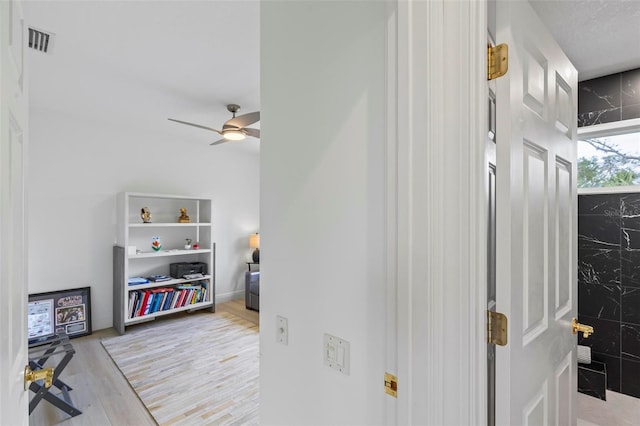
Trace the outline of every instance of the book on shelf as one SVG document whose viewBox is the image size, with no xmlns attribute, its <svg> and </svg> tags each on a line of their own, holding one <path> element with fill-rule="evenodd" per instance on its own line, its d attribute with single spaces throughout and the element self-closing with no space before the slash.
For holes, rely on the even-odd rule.
<svg viewBox="0 0 640 426">
<path fill-rule="evenodd" d="M 178 299 L 176 302 L 175 307 L 178 308 L 182 307 L 182 303 L 185 296 L 185 292 L 183 290 L 179 290 L 179 294 Z"/>
<path fill-rule="evenodd" d="M 141 316 L 148 312 L 149 300 L 151 294 L 150 290 L 143 290 L 142 295 L 142 301 L 138 310 L 136 316 Z"/>
<path fill-rule="evenodd" d="M 132 316 L 138 316 L 140 315 L 141 307 L 146 303 L 145 300 L 145 292 L 143 291 L 139 291 L 137 292 L 138 296 L 137 297 L 135 310 Z"/>
<path fill-rule="evenodd" d="M 149 314 L 159 311 L 165 310 L 164 305 L 168 294 L 174 290 L 171 286 L 167 288 L 158 288 L 147 290 L 141 290 L 140 292 L 146 291 L 150 293 L 149 298 L 148 296 L 147 304 L 144 309 Z"/>
<path fill-rule="evenodd" d="M 137 297 L 135 310 L 132 316 L 139 316 L 140 314 L 141 307 L 144 301 L 145 292 L 141 291 L 139 291 Z"/>
<path fill-rule="evenodd" d="M 145 306 L 144 310 L 141 310 L 141 316 L 148 315 L 151 311 L 151 306 L 152 308 L 154 294 L 150 292 L 147 299 L 147 302 Z"/>
<path fill-rule="evenodd" d="M 149 312 L 150 314 L 156 312 L 158 309 L 159 299 L 163 296 L 159 293 L 153 293 L 153 297 L 150 309 L 149 308 Z"/>
<path fill-rule="evenodd" d="M 189 290 L 183 289 L 182 291 L 182 295 L 181 299 L 179 303 L 179 307 L 184 307 L 186 304 L 188 298 Z"/>
<path fill-rule="evenodd" d="M 163 306 L 165 302 L 166 297 L 168 292 L 166 291 L 164 292 L 162 292 L 160 298 L 159 296 L 159 300 L 156 311 L 161 311 L 163 310 Z"/>
<path fill-rule="evenodd" d="M 128 280 L 128 285 L 135 285 L 144 284 L 149 282 L 149 280 L 143 277 L 129 277 Z"/>
<path fill-rule="evenodd" d="M 154 312 L 161 311 L 165 310 L 163 308 L 166 300 L 169 293 L 173 291 L 173 287 L 164 287 L 158 291 L 158 300 L 155 306 L 155 308 Z"/>
<path fill-rule="evenodd" d="M 133 291 L 129 293 L 128 308 L 128 318 L 132 318 L 136 305 L 138 296 L 138 292 Z"/>
<path fill-rule="evenodd" d="M 171 305 L 171 309 L 178 307 L 178 303 L 181 297 L 182 293 L 180 290 L 176 289 L 173 296 Z"/>
<path fill-rule="evenodd" d="M 175 289 L 172 299 L 170 307 L 170 309 L 173 309 L 177 307 L 177 303 L 180 297 L 181 293 L 178 289 Z"/>
<path fill-rule="evenodd" d="M 161 310 L 168 310 L 171 304 L 172 297 L 175 292 L 175 291 L 172 287 L 171 291 L 166 292 L 163 301 Z"/>
<path fill-rule="evenodd" d="M 164 275 L 152 275 L 146 278 L 150 281 L 157 282 L 159 282 L 168 281 L 172 279 L 171 277 Z"/>
<path fill-rule="evenodd" d="M 158 289 L 156 288 L 154 289 L 150 289 L 151 293 L 148 305 L 149 305 L 148 314 L 155 312 L 156 307 L 158 299 Z"/>
<path fill-rule="evenodd" d="M 129 293 L 134 293 L 134 303 L 132 308 L 130 312 L 129 313 L 129 318 L 132 318 L 136 316 L 136 313 L 139 308 L 140 302 L 141 304 L 140 296 L 139 292 L 135 291 Z"/>
</svg>

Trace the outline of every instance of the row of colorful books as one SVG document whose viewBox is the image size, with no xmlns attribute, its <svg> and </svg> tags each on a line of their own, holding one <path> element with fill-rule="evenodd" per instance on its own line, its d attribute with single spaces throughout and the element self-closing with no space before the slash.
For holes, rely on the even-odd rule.
<svg viewBox="0 0 640 426">
<path fill-rule="evenodd" d="M 203 281 L 186 285 L 180 285 L 169 287 L 162 287 L 130 291 L 129 293 L 128 318 L 132 318 L 152 314 L 156 312 L 169 310 L 205 301 L 207 297 L 207 282 Z"/>
</svg>

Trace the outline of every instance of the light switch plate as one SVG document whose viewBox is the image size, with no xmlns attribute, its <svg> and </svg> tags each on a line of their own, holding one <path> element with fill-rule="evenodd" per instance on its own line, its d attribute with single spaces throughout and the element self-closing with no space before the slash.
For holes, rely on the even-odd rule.
<svg viewBox="0 0 640 426">
<path fill-rule="evenodd" d="M 338 337 L 325 333 L 324 338 L 324 364 L 347 375 L 350 375 L 350 343 L 347 341 Z"/>
</svg>

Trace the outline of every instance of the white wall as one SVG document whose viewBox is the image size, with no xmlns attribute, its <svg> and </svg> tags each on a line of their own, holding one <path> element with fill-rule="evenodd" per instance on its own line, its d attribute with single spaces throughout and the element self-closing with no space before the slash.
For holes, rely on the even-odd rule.
<svg viewBox="0 0 640 426">
<path fill-rule="evenodd" d="M 268 1 L 261 4 L 261 104 L 262 108 L 261 193 L 261 389 L 269 391 L 261 392 L 261 424 L 374 424 L 385 422 L 383 380 L 385 346 L 385 109 L 386 63 L 385 2 L 284 2 Z M 323 365 L 323 338 L 325 332 L 349 341 L 351 349 L 351 372 L 348 376 Z M 285 346 L 275 342 L 275 315 L 288 317 L 289 343 Z"/>
<path fill-rule="evenodd" d="M 217 301 L 244 296 L 244 264 L 251 252 L 248 246 L 248 235 L 259 230 L 259 155 L 254 151 L 189 143 L 179 140 L 163 131 L 166 119 L 157 125 L 139 125 L 134 117 L 118 122 L 95 116 L 83 116 L 77 112 L 62 112 L 32 108 L 30 112 L 30 139 L 28 193 L 29 292 L 33 293 L 88 286 L 92 292 L 92 320 L 94 331 L 112 326 L 112 247 L 115 241 L 115 196 L 120 191 L 147 192 L 211 197 L 213 201 L 214 227 L 214 240 L 217 244 Z"/>
</svg>

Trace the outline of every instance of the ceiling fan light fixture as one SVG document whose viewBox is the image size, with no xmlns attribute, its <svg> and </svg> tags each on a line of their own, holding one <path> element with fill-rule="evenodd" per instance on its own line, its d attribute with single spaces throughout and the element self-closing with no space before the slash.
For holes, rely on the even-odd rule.
<svg viewBox="0 0 640 426">
<path fill-rule="evenodd" d="M 226 109 L 233 114 L 232 118 L 223 123 L 222 131 L 214 128 L 171 118 L 169 120 L 179 123 L 207 130 L 212 131 L 222 136 L 222 139 L 216 140 L 208 145 L 217 145 L 231 141 L 242 141 L 248 136 L 258 139 L 260 138 L 260 129 L 247 127 L 252 124 L 260 121 L 260 112 L 258 111 L 236 116 L 236 112 L 241 108 L 235 104 L 229 104 Z"/>
<path fill-rule="evenodd" d="M 233 141 L 237 141 L 244 140 L 246 137 L 245 133 L 240 130 L 235 130 L 231 129 L 233 130 L 225 130 L 221 133 L 223 133 L 224 140 L 225 139 Z"/>
</svg>

